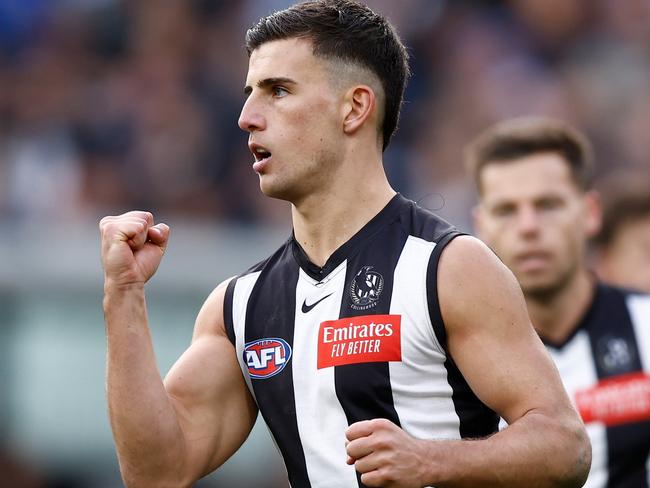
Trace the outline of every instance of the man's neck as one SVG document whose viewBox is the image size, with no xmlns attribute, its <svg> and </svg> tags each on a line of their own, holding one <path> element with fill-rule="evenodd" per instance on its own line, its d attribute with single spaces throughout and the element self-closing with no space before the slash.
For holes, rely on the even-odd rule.
<svg viewBox="0 0 650 488">
<path fill-rule="evenodd" d="M 566 286 L 554 293 L 543 296 L 534 296 L 530 294 L 526 294 L 526 301 L 532 322 L 540 337 L 552 343 L 560 344 L 564 342 L 576 328 L 591 304 L 594 292 L 593 281 L 587 269 L 580 269 L 574 278 L 569 281 Z"/>
<path fill-rule="evenodd" d="M 356 185 L 346 182 L 331 191 L 323 192 L 305 199 L 298 205 L 292 205 L 292 217 L 295 238 L 313 263 L 319 266 L 323 266 L 332 253 L 352 237 L 386 206 L 396 193 L 390 186 L 382 172 L 383 177 L 369 178 L 361 180 L 357 175 L 355 179 Z"/>
</svg>

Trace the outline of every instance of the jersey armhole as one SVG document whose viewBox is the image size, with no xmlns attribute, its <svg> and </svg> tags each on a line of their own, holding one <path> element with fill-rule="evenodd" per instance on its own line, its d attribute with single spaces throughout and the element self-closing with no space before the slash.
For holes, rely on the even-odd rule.
<svg viewBox="0 0 650 488">
<path fill-rule="evenodd" d="M 432 252 L 428 263 L 426 279 L 426 287 L 427 301 L 430 318 L 434 333 L 443 349 L 448 353 L 446 328 L 443 320 L 438 297 L 437 275 L 440 256 L 445 247 L 456 237 L 467 234 L 454 230 L 444 235 L 437 243 Z"/>
<path fill-rule="evenodd" d="M 228 338 L 233 345 L 236 346 L 235 341 L 236 341 L 234 329 L 233 314 L 233 300 L 235 287 L 238 277 L 233 277 L 230 281 L 227 286 L 224 297 L 223 313 L 224 319 L 225 330 Z"/>
</svg>

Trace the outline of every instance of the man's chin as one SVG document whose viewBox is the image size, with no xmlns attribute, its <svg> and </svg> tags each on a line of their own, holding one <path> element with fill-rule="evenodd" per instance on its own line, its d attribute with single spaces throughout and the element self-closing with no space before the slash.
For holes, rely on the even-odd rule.
<svg viewBox="0 0 650 488">
<path fill-rule="evenodd" d="M 260 179 L 260 192 L 267 197 L 292 202 L 292 198 L 291 193 L 287 188 L 284 188 L 278 185 L 274 185 L 269 182 Z"/>
<path fill-rule="evenodd" d="M 273 198 L 280 198 L 283 193 L 282 185 L 278 185 L 278 181 L 277 183 L 271 175 L 259 175 L 259 184 L 260 190 L 265 196 Z"/>
<path fill-rule="evenodd" d="M 558 280 L 545 277 L 537 277 L 534 279 L 528 278 L 519 279 L 520 285 L 524 294 L 527 298 L 532 298 L 540 300 L 548 299 L 554 297 L 562 287 Z"/>
</svg>

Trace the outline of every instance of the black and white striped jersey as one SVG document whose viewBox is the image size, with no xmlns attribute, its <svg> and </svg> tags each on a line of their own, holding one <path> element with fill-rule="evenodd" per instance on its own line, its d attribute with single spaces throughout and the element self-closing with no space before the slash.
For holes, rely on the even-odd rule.
<svg viewBox="0 0 650 488">
<path fill-rule="evenodd" d="M 337 488 L 362 485 L 353 466 L 347 466 L 344 433 L 348 425 L 364 419 L 387 418 L 417 438 L 448 439 L 486 436 L 498 430 L 498 416 L 477 399 L 447 353 L 445 331 L 437 299 L 437 268 L 441 251 L 459 232 L 441 219 L 397 194 L 386 207 L 331 256 L 323 268 L 313 265 L 293 237 L 265 261 L 228 283 L 223 312 L 228 336 L 235 346 L 245 380 L 285 461 L 292 487 Z"/>
<path fill-rule="evenodd" d="M 592 467 L 585 487 L 650 488 L 650 296 L 598 284 L 592 304 L 574 333 L 562 344 L 545 343 L 559 370 L 565 386 L 585 422 L 592 444 Z"/>
</svg>

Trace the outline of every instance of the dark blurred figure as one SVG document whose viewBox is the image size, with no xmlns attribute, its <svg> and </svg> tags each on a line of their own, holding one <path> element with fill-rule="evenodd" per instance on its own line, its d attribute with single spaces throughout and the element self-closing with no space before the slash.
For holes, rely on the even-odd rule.
<svg viewBox="0 0 650 488">
<path fill-rule="evenodd" d="M 88 488 L 88 482 L 77 476 L 71 473 L 44 473 L 37 465 L 37 463 L 31 463 L 28 458 L 16 455 L 11 449 L 6 449 L 0 446 L 0 487 L 5 488 Z"/>
<path fill-rule="evenodd" d="M 45 480 L 34 469 L 27 465 L 26 461 L 15 456 L 9 451 L 4 450 L 0 447 L 0 486 L 15 488 L 46 488 Z"/>
<path fill-rule="evenodd" d="M 602 228 L 595 240 L 595 265 L 600 278 L 605 281 L 619 286 L 641 290 L 650 293 L 650 174 L 646 173 L 623 173 L 613 175 L 599 182 L 598 187 L 602 196 L 603 208 L 603 219 Z"/>
</svg>

